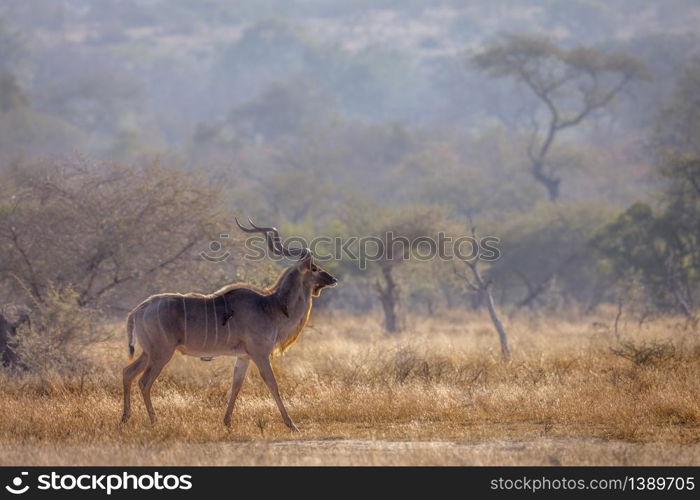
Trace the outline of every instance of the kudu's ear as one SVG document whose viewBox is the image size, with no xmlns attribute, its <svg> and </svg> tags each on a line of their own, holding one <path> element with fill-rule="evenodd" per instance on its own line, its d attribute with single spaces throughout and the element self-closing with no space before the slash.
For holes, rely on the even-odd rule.
<svg viewBox="0 0 700 500">
<path fill-rule="evenodd" d="M 299 265 L 301 270 L 304 272 L 306 272 L 310 271 L 312 266 L 313 260 L 311 252 L 307 252 L 306 256 L 301 260 Z"/>
</svg>

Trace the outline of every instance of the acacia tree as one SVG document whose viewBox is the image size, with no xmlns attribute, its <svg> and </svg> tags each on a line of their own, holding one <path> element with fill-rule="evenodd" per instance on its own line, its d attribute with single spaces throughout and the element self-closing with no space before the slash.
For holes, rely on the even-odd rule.
<svg viewBox="0 0 700 500">
<path fill-rule="evenodd" d="M 78 306 L 101 306 L 113 303 L 116 293 L 126 288 L 143 290 L 151 287 L 157 278 L 192 266 L 188 262 L 200 250 L 199 246 L 221 218 L 216 194 L 183 172 L 153 164 L 141 169 L 112 165 L 94 165 L 85 161 L 71 161 L 64 164 L 34 165 L 19 167 L 3 174 L 0 209 L 0 286 L 15 291 L 14 297 L 26 297 L 32 303 L 42 303 L 50 287 L 71 287 Z"/>
<path fill-rule="evenodd" d="M 216 193 L 186 173 L 154 164 L 141 168 L 99 164 L 77 160 L 59 164 L 26 165 L 3 172 L 0 182 L 0 291 L 6 295 L 8 304 L 26 310 L 28 314 L 14 321 L 0 315 L 0 359 L 5 366 L 33 369 L 48 365 L 65 366 L 84 346 L 103 338 L 100 319 L 108 308 L 134 307 L 135 302 L 163 287 L 197 286 L 223 268 L 212 265 L 197 255 L 222 221 Z"/>
<path fill-rule="evenodd" d="M 358 203 L 349 206 L 346 233 L 360 239 L 358 252 L 361 260 L 366 256 L 366 270 L 364 274 L 379 298 L 384 316 L 384 328 L 389 333 L 395 333 L 403 329 L 400 306 L 402 295 L 401 282 L 397 272 L 417 254 L 426 255 L 428 241 L 435 241 L 437 221 L 445 220 L 441 210 L 432 206 L 413 205 L 397 207 L 379 207 L 364 200 L 354 200 Z"/>
<path fill-rule="evenodd" d="M 567 49 L 558 46 L 548 38 L 529 35 L 509 35 L 489 46 L 472 58 L 472 62 L 489 76 L 495 78 L 510 78 L 525 86 L 541 105 L 532 111 L 528 128 L 530 136 L 527 152 L 531 175 L 546 189 L 550 200 L 554 201 L 559 197 L 561 178 L 557 172 L 561 169 L 549 159 L 552 148 L 561 133 L 579 125 L 596 112 L 609 106 L 615 97 L 633 80 L 647 78 L 643 64 L 632 56 L 622 53 L 608 53 L 589 47 L 583 46 Z"/>
<path fill-rule="evenodd" d="M 386 234 L 391 234 L 394 241 L 405 242 L 391 248 L 391 242 L 385 249 L 385 253 L 375 264 L 379 272 L 374 285 L 379 297 L 384 314 L 386 331 L 392 333 L 400 331 L 403 326 L 399 316 L 400 295 L 401 291 L 395 275 L 397 267 L 411 258 L 421 239 L 432 238 L 434 233 L 434 222 L 437 218 L 435 209 L 428 208 L 412 207 L 407 209 L 385 214 L 378 222 L 372 235 L 379 239 L 384 239 Z"/>
</svg>

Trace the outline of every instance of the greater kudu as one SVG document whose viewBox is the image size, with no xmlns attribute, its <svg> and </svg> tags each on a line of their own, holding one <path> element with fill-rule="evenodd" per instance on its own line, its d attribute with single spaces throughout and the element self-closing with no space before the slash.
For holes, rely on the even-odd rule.
<svg viewBox="0 0 700 500">
<path fill-rule="evenodd" d="M 249 219 L 251 228 L 243 227 L 236 218 L 237 225 L 245 232 L 265 234 L 268 249 L 274 254 L 300 258 L 298 262 L 283 271 L 273 286 L 264 290 L 241 284 L 229 285 L 212 294 L 162 294 L 151 296 L 130 312 L 127 319 L 127 328 L 129 351 L 133 357 L 135 343 L 139 344 L 143 351 L 140 357 L 123 369 L 124 403 L 122 422 L 126 422 L 130 415 L 130 389 L 134 378 L 140 373 L 139 385 L 150 420 L 155 423 L 155 415 L 150 396 L 150 391 L 153 383 L 176 350 L 186 355 L 196 356 L 206 360 L 218 356 L 235 356 L 232 385 L 224 420 L 225 426 L 230 426 L 232 410 L 246 374 L 250 359 L 254 362 L 271 393 L 287 426 L 293 431 L 297 431 L 283 404 L 270 362 L 273 352 L 282 352 L 297 340 L 310 315 L 313 297 L 319 296 L 322 289 L 335 286 L 338 280 L 315 264 L 309 249 L 287 248 L 281 243 L 278 231 L 273 227 L 258 227 Z"/>
</svg>

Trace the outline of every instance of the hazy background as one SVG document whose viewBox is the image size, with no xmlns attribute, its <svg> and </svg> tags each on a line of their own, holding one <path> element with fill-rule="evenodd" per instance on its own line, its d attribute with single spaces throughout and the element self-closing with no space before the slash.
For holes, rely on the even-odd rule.
<svg viewBox="0 0 700 500">
<path fill-rule="evenodd" d="M 27 109 L 10 124 L 3 115 L 3 161 L 81 150 L 104 159 L 131 161 L 143 155 L 158 155 L 186 166 L 225 169 L 227 163 L 239 165 L 246 150 L 288 147 L 315 140 L 336 152 L 349 142 L 348 136 L 386 136 L 397 141 L 418 136 L 447 142 L 500 133 L 511 134 L 532 97 L 507 82 L 495 82 L 467 64 L 468 56 L 504 33 L 528 33 L 550 36 L 563 47 L 587 45 L 603 49 L 623 49 L 646 63 L 654 80 L 634 85 L 607 116 L 601 116 L 574 137 L 579 143 L 597 142 L 599 149 L 619 141 L 623 164 L 631 164 L 623 182 L 607 180 L 632 197 L 640 191 L 629 183 L 641 179 L 641 148 L 651 123 L 672 91 L 680 70 L 697 54 L 698 7 L 694 1 L 582 1 L 312 1 L 169 1 L 5 0 L 0 7 L 0 71 L 14 78 Z M 383 176 L 402 158 L 391 158 L 391 144 L 363 145 L 359 155 L 378 148 L 382 152 L 351 165 L 326 164 L 321 174 L 342 171 L 356 183 L 367 184 L 366 175 Z M 460 155 L 486 173 L 493 169 L 476 158 L 475 148 L 464 145 Z M 573 186 L 568 197 L 592 196 Z M 23 137 L 10 145 L 7 127 Z M 403 148 L 399 157 L 413 152 Z"/>
<path fill-rule="evenodd" d="M 278 269 L 270 264 L 246 265 L 237 253 L 224 264 L 204 263 L 198 254 L 221 232 L 230 230 L 233 213 L 280 226 L 284 235 L 366 235 L 391 230 L 408 235 L 467 232 L 467 217 L 471 217 L 481 233 L 500 237 L 503 259 L 485 270 L 500 306 L 553 312 L 590 311 L 601 303 L 629 302 L 644 311 L 692 314 L 699 260 L 692 185 L 698 120 L 697 105 L 700 7 L 692 0 L 454 1 L 396 1 L 6 0 L 0 4 L 0 167 L 3 196 L 0 207 L 0 285 L 6 306 L 26 306 L 71 292 L 79 305 L 122 314 L 145 296 L 168 289 L 210 291 L 235 279 L 268 282 Z M 352 262 L 333 262 L 327 266 L 344 280 L 320 305 L 363 312 L 382 306 L 386 314 L 433 313 L 442 309 L 479 307 L 453 263 L 380 263 L 361 273 Z M 541 160 L 545 180 L 535 178 L 528 142 L 541 148 L 550 116 L 543 101 L 504 58 L 488 49 L 510 43 L 510 51 L 530 48 L 516 57 L 534 57 L 535 78 L 572 78 L 550 95 L 563 116 L 573 117 L 577 103 L 593 103 L 625 73 L 624 85 L 577 123 L 559 130 Z M 605 88 L 581 94 L 592 82 Z"/>
</svg>

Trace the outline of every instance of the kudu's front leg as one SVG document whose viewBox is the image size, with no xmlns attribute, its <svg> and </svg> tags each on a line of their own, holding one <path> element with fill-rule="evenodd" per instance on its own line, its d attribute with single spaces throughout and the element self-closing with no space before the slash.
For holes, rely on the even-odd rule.
<svg viewBox="0 0 700 500">
<path fill-rule="evenodd" d="M 227 427 L 231 427 L 231 418 L 234 405 L 241 388 L 246 375 L 249 364 L 249 359 L 237 358 L 234 365 L 233 378 L 229 400 L 224 419 L 224 423 Z"/>
<path fill-rule="evenodd" d="M 277 382 L 268 357 L 260 357 L 254 359 L 254 361 L 259 370 L 261 376 L 267 385 L 277 405 L 286 426 L 293 432 L 298 432 L 298 428 L 294 424 L 287 412 L 279 393 Z"/>
</svg>

